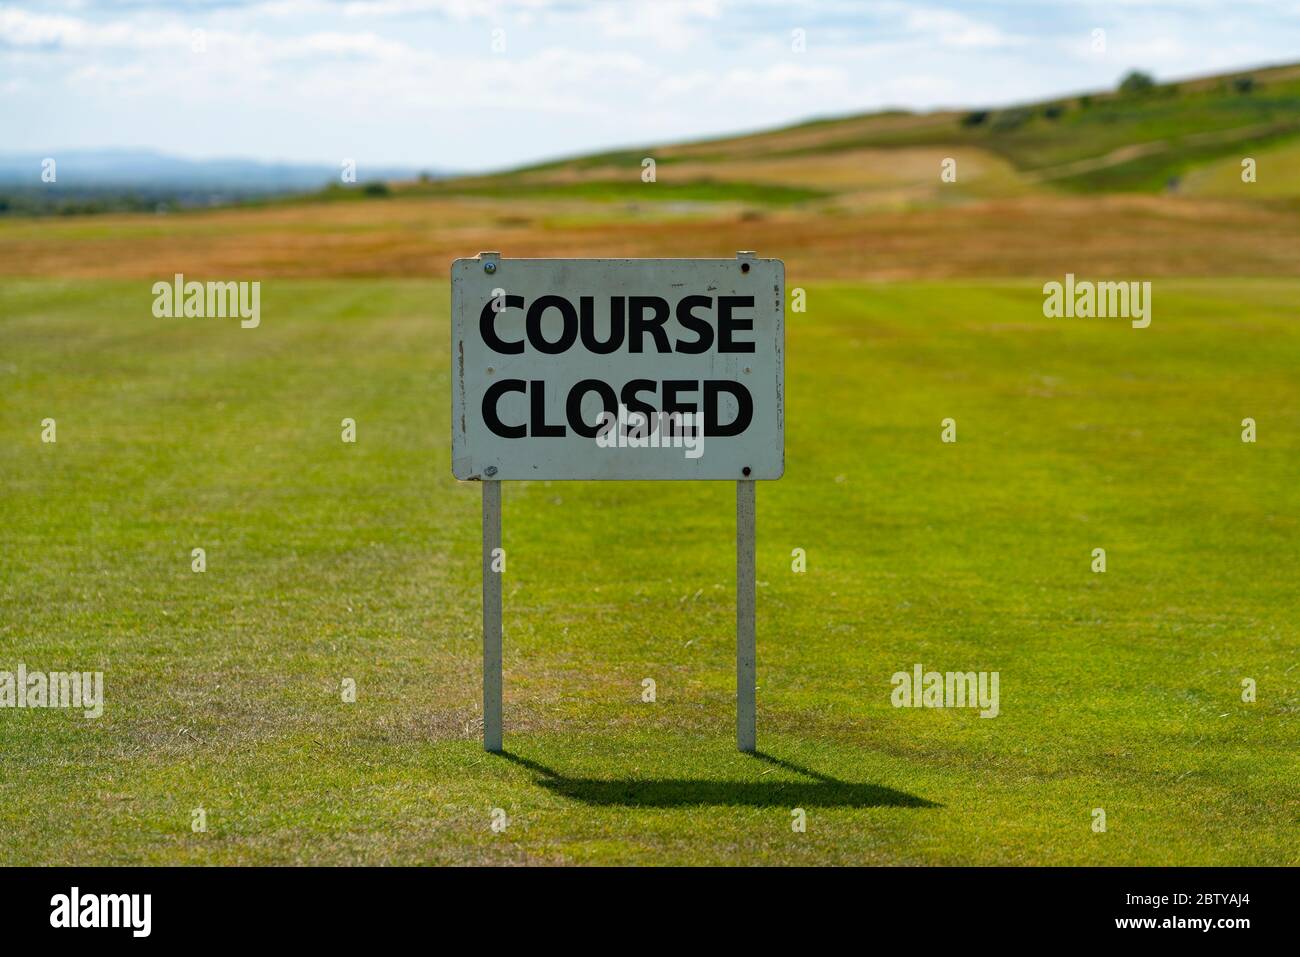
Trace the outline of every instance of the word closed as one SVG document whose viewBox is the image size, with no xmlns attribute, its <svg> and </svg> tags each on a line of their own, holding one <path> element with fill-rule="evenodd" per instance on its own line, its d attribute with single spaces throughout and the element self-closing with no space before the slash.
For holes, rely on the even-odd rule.
<svg viewBox="0 0 1300 957">
<path fill-rule="evenodd" d="M 784 469 L 784 264 L 743 253 L 734 259 L 596 260 L 503 259 L 493 252 L 452 264 L 452 396 L 453 472 L 458 479 L 622 480 L 779 479 Z"/>
</svg>

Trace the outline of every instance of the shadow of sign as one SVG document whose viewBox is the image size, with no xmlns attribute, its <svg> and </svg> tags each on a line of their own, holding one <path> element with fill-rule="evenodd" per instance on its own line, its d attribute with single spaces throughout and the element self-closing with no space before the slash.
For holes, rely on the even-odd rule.
<svg viewBox="0 0 1300 957">
<path fill-rule="evenodd" d="M 540 763 L 509 752 L 502 752 L 502 757 L 538 773 L 537 784 L 556 794 L 592 805 L 661 808 L 696 806 L 796 807 L 841 808 L 896 807 L 930 808 L 942 805 L 911 794 L 875 784 L 845 782 L 761 752 L 754 753 L 757 759 L 804 776 L 808 781 L 647 778 L 606 779 L 570 777 Z"/>
</svg>

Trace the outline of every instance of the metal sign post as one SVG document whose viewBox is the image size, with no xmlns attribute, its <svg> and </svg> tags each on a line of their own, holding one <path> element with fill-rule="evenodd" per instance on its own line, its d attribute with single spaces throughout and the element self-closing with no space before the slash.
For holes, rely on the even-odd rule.
<svg viewBox="0 0 1300 957">
<path fill-rule="evenodd" d="M 755 482 L 746 480 L 736 482 L 737 603 L 736 610 L 737 748 L 743 752 L 754 752 L 756 748 L 756 569 L 755 555 L 756 517 Z"/>
<path fill-rule="evenodd" d="M 501 549 L 501 485 L 499 481 L 486 480 L 482 483 L 482 517 L 483 663 L 483 747 L 490 752 L 502 752 L 502 576 L 492 567 Z"/>
<path fill-rule="evenodd" d="M 458 479 L 482 482 L 483 668 L 483 747 L 490 752 L 502 752 L 502 480 L 732 480 L 736 482 L 736 617 L 737 747 L 744 752 L 756 751 L 756 651 L 755 480 L 780 478 L 784 468 L 784 264 L 743 251 L 733 260 L 505 260 L 493 252 L 452 264 L 452 469 Z"/>
<path fill-rule="evenodd" d="M 756 749 L 756 567 L 755 556 L 756 522 L 755 482 L 744 480 L 737 482 L 736 535 L 737 562 L 736 635 L 737 747 L 742 752 L 753 753 Z M 485 479 L 482 483 L 483 544 L 482 573 L 483 610 L 483 748 L 497 754 L 503 751 L 502 695 L 502 584 L 500 574 L 493 570 L 493 563 L 501 547 L 501 482 Z"/>
</svg>

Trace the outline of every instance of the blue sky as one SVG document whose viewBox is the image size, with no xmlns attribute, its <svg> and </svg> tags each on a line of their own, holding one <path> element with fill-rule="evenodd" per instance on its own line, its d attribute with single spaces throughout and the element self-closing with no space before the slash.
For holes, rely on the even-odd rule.
<svg viewBox="0 0 1300 957">
<path fill-rule="evenodd" d="M 1113 85 L 1122 72 L 1136 66 L 1166 79 L 1300 58 L 1300 0 L 1113 0 L 1109 2 L 874 2 L 867 0 L 626 0 L 604 3 L 569 0 L 205 0 L 49 0 L 0 4 L 0 153 L 107 147 L 147 147 L 191 157 L 244 156 L 274 160 L 487 169 L 612 146 L 648 144 L 772 126 L 801 119 L 897 106 L 919 109 L 1000 104 Z"/>
</svg>

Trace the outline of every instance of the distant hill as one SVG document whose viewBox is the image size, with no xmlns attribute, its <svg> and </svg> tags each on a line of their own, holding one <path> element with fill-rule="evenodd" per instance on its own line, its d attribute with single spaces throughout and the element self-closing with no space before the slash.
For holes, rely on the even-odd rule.
<svg viewBox="0 0 1300 957">
<path fill-rule="evenodd" d="M 1300 66 L 1293 63 L 1151 86 L 1145 89 L 1070 95 L 1034 103 L 918 113 L 897 110 L 813 121 L 770 131 L 674 145 L 650 145 L 548 162 L 489 176 L 467 177 L 413 187 L 437 195 L 459 194 L 652 203 L 667 201 L 732 203 L 773 207 L 818 203 L 839 208 L 891 207 L 1042 193 L 1194 192 L 1262 199 L 1300 198 Z M 1247 155 L 1260 160 L 1260 190 L 1241 192 L 1238 163 Z M 940 163 L 955 159 L 956 182 L 940 181 Z M 647 157 L 656 162 L 654 185 L 642 182 L 642 164 Z"/>
<path fill-rule="evenodd" d="M 6 204 L 16 211 L 93 211 L 97 209 L 153 208 L 158 205 L 181 206 L 220 205 L 247 199 L 315 191 L 340 182 L 341 165 L 277 163 L 238 158 L 192 160 L 153 151 L 115 150 L 52 150 L 44 153 L 0 154 L 0 210 Z M 369 167 L 361 160 L 356 169 L 358 184 L 423 177 L 429 180 L 443 174 L 406 167 Z M 54 159 L 55 183 L 47 183 L 41 178 L 46 158 Z"/>
<path fill-rule="evenodd" d="M 437 197 L 653 208 L 672 214 L 720 206 L 754 216 L 792 207 L 834 213 L 941 206 L 972 201 L 1055 194 L 1160 193 L 1300 204 L 1300 63 L 1251 69 L 1169 83 L 1133 83 L 1108 91 L 1067 95 L 1037 102 L 918 113 L 896 110 L 810 121 L 778 129 L 687 143 L 647 145 L 545 162 L 491 175 L 459 176 L 407 168 L 358 167 L 358 185 L 343 186 L 337 166 L 266 163 L 243 159 L 191 160 L 143 151 L 75 151 L 57 154 L 58 189 L 40 182 L 41 155 L 0 155 L 0 212 L 78 212 L 220 205 L 293 195 L 293 202 Z M 1247 155 L 1257 161 L 1259 180 L 1243 190 L 1239 164 Z M 646 182 L 645 159 L 655 160 L 654 182 Z M 956 178 L 940 179 L 941 166 L 950 165 Z"/>
</svg>

